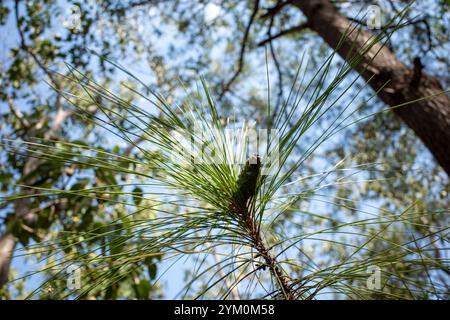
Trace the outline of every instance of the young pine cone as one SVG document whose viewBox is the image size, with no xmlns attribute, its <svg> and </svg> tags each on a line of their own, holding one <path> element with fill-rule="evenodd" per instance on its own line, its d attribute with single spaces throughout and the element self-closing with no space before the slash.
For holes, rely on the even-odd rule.
<svg viewBox="0 0 450 320">
<path fill-rule="evenodd" d="M 235 210 L 241 211 L 245 209 L 247 205 L 248 200 L 253 197 L 256 193 L 256 188 L 257 180 L 259 176 L 261 169 L 261 164 L 260 157 L 257 155 L 251 157 L 246 163 L 240 174 L 238 178 L 237 185 L 238 187 L 236 191 L 233 196 L 234 203 L 233 205 Z"/>
</svg>

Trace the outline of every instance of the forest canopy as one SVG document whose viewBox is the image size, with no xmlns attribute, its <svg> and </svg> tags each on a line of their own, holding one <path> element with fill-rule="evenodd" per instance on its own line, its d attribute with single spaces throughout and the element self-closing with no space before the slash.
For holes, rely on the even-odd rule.
<svg viewBox="0 0 450 320">
<path fill-rule="evenodd" d="M 3 41 L 0 56 L 0 299 L 358 299 L 448 299 L 450 282 L 448 249 L 450 150 L 449 50 L 450 4 L 448 0 L 354 0 L 257 0 L 247 1 L 191 0 L 83 0 L 1 1 L 0 26 Z"/>
</svg>

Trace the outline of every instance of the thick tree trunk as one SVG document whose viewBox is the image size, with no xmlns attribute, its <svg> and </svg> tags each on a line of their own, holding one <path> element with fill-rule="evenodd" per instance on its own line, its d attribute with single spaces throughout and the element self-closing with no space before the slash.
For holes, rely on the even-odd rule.
<svg viewBox="0 0 450 320">
<path fill-rule="evenodd" d="M 390 49 L 377 44 L 370 49 L 362 58 L 362 63 L 355 68 L 376 92 L 388 82 L 388 84 L 378 94 L 379 98 L 389 106 L 395 106 L 421 98 L 433 96 L 433 97 L 402 107 L 393 109 L 396 115 L 400 117 L 417 135 L 431 152 L 437 161 L 450 177 L 450 100 L 448 96 L 442 93 L 444 90 L 437 79 L 422 73 L 420 62 L 416 60 L 416 68 L 411 69 L 398 60 Z M 348 19 L 341 15 L 333 5 L 327 0 L 291 0 L 291 3 L 300 9 L 308 19 L 308 26 L 322 37 L 330 47 L 336 48 L 343 37 L 352 27 Z M 355 51 L 363 47 L 372 35 L 364 30 L 358 30 L 353 32 L 342 41 L 337 51 L 344 58 L 355 56 Z"/>
</svg>

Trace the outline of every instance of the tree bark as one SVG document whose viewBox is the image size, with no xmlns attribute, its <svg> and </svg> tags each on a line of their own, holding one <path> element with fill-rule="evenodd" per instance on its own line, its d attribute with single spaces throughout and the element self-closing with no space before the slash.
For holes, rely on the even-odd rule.
<svg viewBox="0 0 450 320">
<path fill-rule="evenodd" d="M 7 232 L 0 238 L 0 288 L 2 288 L 4 284 L 6 284 L 8 280 L 9 270 L 12 257 L 12 254 L 14 250 L 16 245 L 16 241 L 14 237 L 11 233 Z"/>
<path fill-rule="evenodd" d="M 415 60 L 415 68 L 409 68 L 399 60 L 390 49 L 377 43 L 362 58 L 362 63 L 358 64 L 355 68 L 374 90 L 379 91 L 378 96 L 383 102 L 392 107 L 425 97 L 429 98 L 398 108 L 394 108 L 393 112 L 414 131 L 433 155 L 436 160 L 450 177 L 450 100 L 437 79 L 422 72 L 420 60 Z M 314 31 L 318 33 L 330 47 L 336 48 L 339 55 L 345 59 L 354 56 L 356 52 L 363 47 L 372 36 L 369 32 L 362 30 L 354 31 L 344 38 L 345 34 L 351 30 L 352 26 L 349 20 L 338 12 L 338 11 L 329 0 L 291 0 L 292 4 L 300 9 L 308 19 L 308 26 Z M 380 90 L 386 83 L 388 83 L 384 88 Z"/>
</svg>

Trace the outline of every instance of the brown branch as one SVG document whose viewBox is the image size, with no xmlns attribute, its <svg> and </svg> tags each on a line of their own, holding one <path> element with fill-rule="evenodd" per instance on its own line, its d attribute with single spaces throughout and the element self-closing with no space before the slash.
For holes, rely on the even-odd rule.
<svg viewBox="0 0 450 320">
<path fill-rule="evenodd" d="M 279 1 L 276 5 L 270 8 L 268 8 L 264 14 L 260 16 L 261 19 L 265 19 L 269 17 L 272 17 L 279 13 L 284 7 L 285 6 L 289 4 L 289 1 Z"/>
<path fill-rule="evenodd" d="M 259 0 L 256 0 L 254 6 L 252 13 L 245 30 L 243 39 L 238 60 L 237 69 L 233 75 L 227 83 L 222 86 L 222 91 L 218 98 L 220 102 L 225 94 L 225 93 L 229 91 L 231 86 L 236 79 L 242 71 L 244 64 L 244 57 L 250 31 L 250 29 L 253 23 L 259 9 Z"/>
<path fill-rule="evenodd" d="M 289 34 L 296 33 L 305 30 L 309 28 L 309 26 L 308 22 L 305 22 L 301 24 L 290 28 L 285 30 L 280 31 L 280 32 L 261 41 L 256 45 L 259 46 L 263 46 L 269 42 L 270 42 L 280 37 L 285 36 Z"/>
<path fill-rule="evenodd" d="M 44 137 L 45 139 L 49 139 L 53 137 L 56 132 L 61 126 L 64 121 L 72 114 L 72 111 L 67 111 L 65 110 L 61 107 L 59 107 L 49 130 L 45 133 Z"/>
<path fill-rule="evenodd" d="M 355 32 L 349 32 L 352 28 L 351 22 L 339 12 L 329 0 L 290 0 L 292 4 L 302 11 L 308 20 L 312 29 L 332 48 L 344 59 L 352 52 L 356 52 L 356 63 L 352 66 L 374 90 L 382 101 L 388 105 L 393 107 L 402 105 L 403 107 L 393 108 L 393 112 L 403 120 L 419 137 L 448 175 L 450 175 L 450 154 L 447 147 L 450 140 L 450 100 L 438 79 L 423 72 L 417 86 L 411 86 L 411 81 L 414 71 L 403 63 L 389 48 L 379 42 L 375 42 L 376 38 L 369 32 L 360 28 Z"/>
<path fill-rule="evenodd" d="M 21 47 L 27 54 L 29 54 L 38 66 L 48 77 L 55 88 L 57 93 L 56 101 L 55 105 L 58 110 L 62 108 L 61 105 L 61 96 L 59 92 L 61 88 L 61 83 L 57 81 L 53 75 L 49 70 L 33 51 L 26 43 L 24 34 L 20 26 L 19 0 L 15 0 L 15 12 L 16 24 L 17 30 L 19 34 Z"/>
<path fill-rule="evenodd" d="M 260 156 L 256 156 L 256 164 L 251 165 L 249 159 L 240 174 L 237 182 L 238 186 L 238 190 L 234 193 L 229 205 L 229 211 L 244 231 L 245 237 L 249 242 L 250 246 L 258 252 L 257 257 L 262 257 L 266 266 L 276 281 L 276 285 L 283 296 L 286 300 L 291 300 L 295 299 L 293 288 L 288 277 L 282 269 L 276 258 L 270 251 L 271 248 L 267 246 L 262 236 L 260 220 L 256 213 L 256 195 L 258 191 L 256 184 L 261 168 Z M 260 265 L 255 271 L 260 270 L 265 265 Z"/>
<path fill-rule="evenodd" d="M 281 104 L 281 101 L 283 97 L 283 75 L 281 70 L 281 66 L 276 55 L 275 49 L 272 40 L 269 41 L 269 46 L 270 50 L 278 76 L 278 93 L 275 107 L 272 115 L 269 114 L 268 117 L 272 118 L 276 118 L 277 115 Z M 270 39 L 272 36 L 271 31 L 272 33 L 272 29 L 274 22 L 274 15 L 272 15 L 270 19 L 269 27 L 267 31 L 267 37 Z"/>
<path fill-rule="evenodd" d="M 10 109 L 10 110 L 19 121 L 21 124 L 25 129 L 29 129 L 30 128 L 30 124 L 27 119 L 23 116 L 22 112 L 15 107 L 12 98 L 8 96 L 7 98 L 7 102 Z"/>
<path fill-rule="evenodd" d="M 135 141 L 131 142 L 125 150 L 124 154 L 127 156 L 129 156 L 133 150 L 135 148 L 141 143 L 145 141 L 146 140 L 144 136 L 140 136 L 142 137 L 138 137 Z"/>
<path fill-rule="evenodd" d="M 40 60 L 29 46 L 26 44 L 25 37 L 21 28 L 20 29 L 20 24 L 19 19 L 20 21 L 19 8 L 19 0 L 15 0 L 15 11 L 16 25 L 19 35 L 20 39 L 20 43 L 23 50 L 28 53 L 39 67 L 40 68 L 44 71 L 49 78 L 53 85 L 59 89 L 59 83 L 56 81 L 51 73 Z"/>
<path fill-rule="evenodd" d="M 168 0 L 143 0 L 139 1 L 133 2 L 127 4 L 123 6 L 118 6 L 115 8 L 109 9 L 108 11 L 113 14 L 117 13 L 117 12 L 136 8 L 149 5 L 156 5 L 169 2 Z"/>
<path fill-rule="evenodd" d="M 427 20 L 425 19 L 422 20 L 424 21 L 421 21 L 425 26 L 428 43 L 428 47 L 427 50 L 425 50 L 424 54 L 426 54 L 432 50 L 433 48 L 433 41 L 432 37 L 431 28 Z"/>
<path fill-rule="evenodd" d="M 264 260 L 266 265 L 274 277 L 283 296 L 287 300 L 294 300 L 295 296 L 293 292 L 292 287 L 289 283 L 288 279 L 280 267 L 278 262 L 267 247 L 262 239 L 260 229 L 258 224 L 255 220 L 255 216 L 246 207 L 244 215 L 240 215 L 243 219 L 244 224 L 247 229 L 249 233 L 250 238 L 254 247 Z"/>
</svg>

